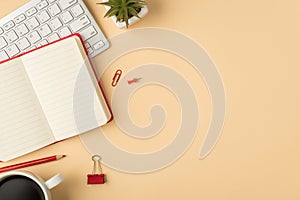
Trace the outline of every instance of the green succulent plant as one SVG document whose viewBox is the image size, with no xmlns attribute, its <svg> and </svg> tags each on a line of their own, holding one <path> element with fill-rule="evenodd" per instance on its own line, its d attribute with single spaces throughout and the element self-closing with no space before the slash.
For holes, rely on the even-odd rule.
<svg viewBox="0 0 300 200">
<path fill-rule="evenodd" d="M 143 0 L 108 0 L 107 2 L 99 3 L 97 4 L 103 4 L 101 5 L 109 6 L 110 8 L 107 12 L 104 17 L 109 17 L 116 16 L 118 22 L 125 22 L 127 28 L 129 25 L 129 19 L 134 16 L 140 18 L 138 14 L 142 8 L 146 5 L 146 2 Z"/>
</svg>

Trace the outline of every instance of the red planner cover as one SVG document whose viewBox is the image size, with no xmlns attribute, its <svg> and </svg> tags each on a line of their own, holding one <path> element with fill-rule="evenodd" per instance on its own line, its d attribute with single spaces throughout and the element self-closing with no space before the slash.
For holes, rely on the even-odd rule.
<svg viewBox="0 0 300 200">
<path fill-rule="evenodd" d="M 60 39 L 47 44 L 42 46 L 35 49 L 33 49 L 27 52 L 23 53 L 11 58 L 1 61 L 0 60 L 0 64 L 4 63 L 22 56 L 26 54 L 30 54 L 32 52 L 45 47 L 63 40 L 68 38 L 73 37 L 75 36 L 79 38 L 82 44 L 86 54 L 88 58 L 93 71 L 95 76 L 98 81 L 98 84 L 104 98 L 106 104 L 110 113 L 111 117 L 107 123 L 111 122 L 113 119 L 113 114 L 110 106 L 108 102 L 107 97 L 106 97 L 103 89 L 101 85 L 100 80 L 97 75 L 96 70 L 91 61 L 90 57 L 88 56 L 88 52 L 84 44 L 84 42 L 80 34 L 76 33 L 75 33 L 68 36 L 64 37 Z M 60 141 L 56 141 L 59 142 L 61 142 Z M 55 141 L 54 145 L 56 143 Z M 62 141 L 64 140 L 60 140 Z M 2 162 L 1 160 L 0 162 Z"/>
</svg>

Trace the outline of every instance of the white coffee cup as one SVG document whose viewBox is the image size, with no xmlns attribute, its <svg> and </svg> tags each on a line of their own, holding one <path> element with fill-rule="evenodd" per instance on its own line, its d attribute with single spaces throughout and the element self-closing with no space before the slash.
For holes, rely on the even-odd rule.
<svg viewBox="0 0 300 200">
<path fill-rule="evenodd" d="M 58 174 L 49 179 L 50 180 L 45 181 L 40 177 L 28 171 L 12 171 L 1 174 L 0 175 L 0 187 L 2 183 L 9 178 L 12 179 L 15 177 L 23 177 L 28 179 L 36 183 L 42 191 L 43 195 L 44 195 L 44 199 L 41 198 L 41 200 L 51 200 L 51 194 L 50 190 L 60 184 L 63 180 L 63 178 L 61 174 Z M 0 196 L 0 199 L 5 198 Z"/>
</svg>

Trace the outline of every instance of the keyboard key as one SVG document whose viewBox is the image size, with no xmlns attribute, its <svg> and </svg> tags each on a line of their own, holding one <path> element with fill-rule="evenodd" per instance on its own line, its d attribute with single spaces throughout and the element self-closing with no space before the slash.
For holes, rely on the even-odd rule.
<svg viewBox="0 0 300 200">
<path fill-rule="evenodd" d="M 9 57 L 12 57 L 18 54 L 20 51 L 16 45 L 14 44 L 10 45 L 7 49 L 7 53 Z"/>
<path fill-rule="evenodd" d="M 83 39 L 85 41 L 97 34 L 97 32 L 93 26 L 89 26 L 89 27 L 79 32 Z"/>
<path fill-rule="evenodd" d="M 37 16 L 41 23 L 43 23 L 49 20 L 50 18 L 49 13 L 48 15 L 47 10 L 46 12 L 45 10 L 37 14 Z"/>
<path fill-rule="evenodd" d="M 89 43 L 87 42 L 83 43 L 85 44 L 85 46 L 87 49 L 91 47 Z"/>
<path fill-rule="evenodd" d="M 0 61 L 2 61 L 8 59 L 9 57 L 5 51 L 4 50 L 0 52 Z"/>
<path fill-rule="evenodd" d="M 21 39 L 17 42 L 17 46 L 22 50 L 24 50 L 30 46 L 30 43 L 27 38 L 23 38 Z"/>
<path fill-rule="evenodd" d="M 61 12 L 61 11 L 57 4 L 54 4 L 50 6 L 49 5 L 48 10 L 51 16 L 55 16 Z"/>
<path fill-rule="evenodd" d="M 71 31 L 67 28 L 69 27 L 65 27 L 61 29 L 58 31 L 58 32 L 61 38 L 67 36 L 71 34 Z"/>
<path fill-rule="evenodd" d="M 71 10 L 74 16 L 77 17 L 84 13 L 83 9 L 82 8 L 78 3 L 77 5 L 71 8 Z"/>
<path fill-rule="evenodd" d="M 67 11 L 65 12 L 60 15 L 63 22 L 66 23 L 71 22 L 69 21 L 73 20 L 73 18 L 69 11 Z"/>
<path fill-rule="evenodd" d="M 33 17 L 27 21 L 27 25 L 31 30 L 39 26 L 39 23 L 35 17 Z"/>
<path fill-rule="evenodd" d="M 92 54 L 94 51 L 92 48 L 87 48 L 88 54 Z"/>
<path fill-rule="evenodd" d="M 41 41 L 36 44 L 37 47 L 43 46 L 47 44 L 48 44 L 47 39 L 46 41 L 45 39 Z"/>
<path fill-rule="evenodd" d="M 56 18 L 52 20 L 49 22 L 49 24 L 52 29 L 52 30 L 56 30 L 62 26 L 62 24 L 60 20 L 58 19 L 60 18 Z"/>
<path fill-rule="evenodd" d="M 0 34 L 4 33 L 3 29 L 0 27 Z"/>
<path fill-rule="evenodd" d="M 64 10 L 75 4 L 77 1 L 78 0 L 58 0 L 58 2 L 61 8 Z"/>
<path fill-rule="evenodd" d="M 48 0 L 49 3 L 52 3 L 56 1 L 57 0 Z"/>
<path fill-rule="evenodd" d="M 35 43 L 40 40 L 41 40 L 41 38 L 37 31 L 35 31 L 31 32 L 28 36 L 28 37 L 31 43 Z"/>
<path fill-rule="evenodd" d="M 46 24 L 38 28 L 38 30 L 42 36 L 43 37 L 44 37 L 50 34 L 51 32 L 52 34 L 52 31 L 48 25 Z"/>
<path fill-rule="evenodd" d="M 86 15 L 83 15 L 83 16 L 71 23 L 70 24 L 70 28 L 71 28 L 73 32 L 77 32 L 78 31 L 90 24 L 90 21 Z"/>
<path fill-rule="evenodd" d="M 14 20 L 16 24 L 17 24 L 25 20 L 26 18 L 27 17 L 23 14 L 22 14 L 18 16 L 14 19 Z"/>
<path fill-rule="evenodd" d="M 25 10 L 25 14 L 29 17 L 36 13 L 37 11 L 38 10 L 34 7 L 31 8 L 26 11 Z"/>
<path fill-rule="evenodd" d="M 18 39 L 18 37 L 14 30 L 12 30 L 4 34 L 6 39 L 9 43 L 11 43 Z"/>
<path fill-rule="evenodd" d="M 4 24 L 3 28 L 5 28 L 3 29 L 7 31 L 8 30 L 15 26 L 14 22 L 12 21 L 7 22 L 6 24 Z"/>
<path fill-rule="evenodd" d="M 36 49 L 36 47 L 37 46 L 34 45 L 30 46 L 27 50 L 26 48 L 26 52 L 30 51 L 31 50 Z"/>
<path fill-rule="evenodd" d="M 37 3 L 37 8 L 40 10 L 44 8 L 48 5 L 48 2 L 44 0 L 45 1 L 43 1 L 38 4 Z"/>
<path fill-rule="evenodd" d="M 48 41 L 51 42 L 55 41 L 59 39 L 60 39 L 60 38 L 57 33 L 55 33 L 53 34 L 48 37 Z"/>
<path fill-rule="evenodd" d="M 15 28 L 16 32 L 19 36 L 20 37 L 24 35 L 29 32 L 29 31 L 25 24 L 22 24 L 20 25 Z"/>
<path fill-rule="evenodd" d="M 0 37 L 0 49 L 1 49 L 6 46 L 8 45 L 8 44 L 4 38 L 5 37 Z"/>
<path fill-rule="evenodd" d="M 102 40 L 101 41 L 96 43 L 97 44 L 93 44 L 95 45 L 93 46 L 95 50 L 99 49 L 104 46 L 104 44 Z"/>
</svg>

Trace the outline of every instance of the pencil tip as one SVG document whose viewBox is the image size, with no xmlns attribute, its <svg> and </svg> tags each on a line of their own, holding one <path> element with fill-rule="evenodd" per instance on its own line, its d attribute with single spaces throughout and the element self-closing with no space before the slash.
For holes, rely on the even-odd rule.
<svg viewBox="0 0 300 200">
<path fill-rule="evenodd" d="M 60 159 L 66 157 L 66 155 L 58 155 L 57 154 L 56 159 Z"/>
</svg>

